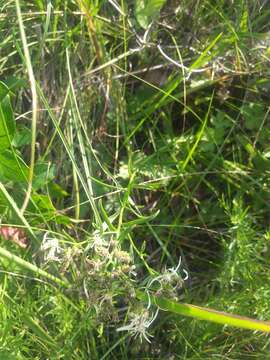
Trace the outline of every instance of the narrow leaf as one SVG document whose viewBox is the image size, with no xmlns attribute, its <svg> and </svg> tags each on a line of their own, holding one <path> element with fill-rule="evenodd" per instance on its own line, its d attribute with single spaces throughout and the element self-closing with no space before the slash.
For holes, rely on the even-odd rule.
<svg viewBox="0 0 270 360">
<path fill-rule="evenodd" d="M 35 265 L 13 254 L 7 250 L 1 247 L 0 248 L 0 257 L 2 257 L 14 263 L 21 268 L 33 272 L 36 276 L 40 276 L 52 281 L 57 284 L 66 287 L 70 286 L 67 282 L 43 270 L 39 268 Z"/>
<path fill-rule="evenodd" d="M 182 303 L 178 303 L 165 298 L 154 296 L 150 296 L 151 302 L 156 304 L 158 306 L 163 310 L 169 311 L 173 313 L 190 317 L 200 320 L 206 320 L 212 322 L 235 327 L 266 332 L 270 332 L 270 322 L 262 321 L 250 318 L 232 314 L 214 310 L 189 304 Z M 143 300 L 148 302 L 148 295 L 141 293 L 137 293 L 137 297 Z"/>
<path fill-rule="evenodd" d="M 9 90 L 6 85 L 2 82 L 0 82 L 0 151 L 10 147 L 11 141 L 14 135 L 15 131 L 15 121 L 12 108 L 11 106 L 9 94 Z"/>
<path fill-rule="evenodd" d="M 56 345 L 53 339 L 43 328 L 39 323 L 39 322 L 28 315 L 22 315 L 22 319 L 26 326 L 30 328 L 33 332 L 36 335 L 46 343 L 47 343 L 51 346 L 56 349 Z"/>
</svg>

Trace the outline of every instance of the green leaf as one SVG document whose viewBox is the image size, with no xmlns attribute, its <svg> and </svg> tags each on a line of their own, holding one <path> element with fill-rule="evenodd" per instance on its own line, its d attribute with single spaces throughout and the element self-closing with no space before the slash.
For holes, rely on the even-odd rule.
<svg viewBox="0 0 270 360">
<path fill-rule="evenodd" d="M 242 114 L 245 121 L 245 127 L 249 130 L 258 130 L 260 127 L 265 115 L 265 109 L 263 105 L 259 103 L 252 103 L 252 102 L 242 106 L 241 110 L 241 114 Z"/>
<path fill-rule="evenodd" d="M 59 184 L 52 182 L 51 181 L 48 185 L 49 192 L 51 197 L 58 199 L 62 199 L 68 196 L 69 195 L 67 191 L 60 186 Z"/>
<path fill-rule="evenodd" d="M 62 225 L 70 225 L 72 222 L 70 218 L 68 216 L 60 214 L 56 214 L 55 218 L 54 218 L 56 223 Z"/>
<path fill-rule="evenodd" d="M 17 355 L 15 355 L 6 350 L 0 350 L 0 359 L 11 360 L 19 360 L 24 359 L 21 356 Z"/>
<path fill-rule="evenodd" d="M 152 21 L 154 21 L 157 16 L 158 16 L 160 11 L 164 4 L 165 4 L 166 0 L 136 0 L 135 7 L 135 15 L 137 20 L 141 27 L 145 28 L 146 29 Z"/>
<path fill-rule="evenodd" d="M 256 151 L 253 155 L 252 159 L 252 163 L 253 163 L 255 169 L 261 172 L 263 172 L 270 171 L 270 160 L 263 155 L 265 154 L 263 154 L 258 151 Z"/>
<path fill-rule="evenodd" d="M 220 111 L 218 111 L 216 115 L 211 118 L 211 124 L 217 129 L 227 129 L 231 127 L 232 125 L 231 121 L 229 120 L 224 112 Z"/>
<path fill-rule="evenodd" d="M 0 153 L 0 180 L 3 181 L 7 181 L 5 180 L 16 182 L 24 182 L 27 180 L 28 174 L 28 168 L 17 154 L 9 150 L 4 150 L 4 151 Z"/>
<path fill-rule="evenodd" d="M 248 11 L 245 9 L 243 12 L 241 20 L 240 27 L 243 32 L 247 32 L 248 30 L 248 22 L 249 18 L 248 15 Z"/>
<path fill-rule="evenodd" d="M 7 85 L 4 82 L 0 81 L 0 102 L 2 102 L 6 97 L 9 93 L 9 89 Z"/>
<path fill-rule="evenodd" d="M 35 0 L 34 2 L 36 7 L 40 10 L 38 11 L 45 11 L 44 4 L 42 0 Z"/>
<path fill-rule="evenodd" d="M 156 304 L 163 310 L 167 311 L 181 315 L 195 318 L 199 320 L 205 320 L 220 324 L 242 328 L 246 329 L 262 331 L 266 332 L 270 332 L 270 322 L 262 321 L 254 319 L 233 314 L 231 314 L 211 309 L 183 303 L 178 303 L 174 301 L 161 297 L 154 296 L 150 296 L 151 302 Z M 137 292 L 137 297 L 147 302 L 149 301 L 149 295 L 141 292 Z"/>
<path fill-rule="evenodd" d="M 213 48 L 223 35 L 222 31 L 221 33 L 218 34 L 204 50 L 200 55 L 190 67 L 190 69 L 196 69 L 200 67 L 205 65 L 214 55 L 214 53 L 210 53 L 210 50 Z"/>
<path fill-rule="evenodd" d="M 57 212 L 57 210 L 54 206 L 52 202 L 50 197 L 48 195 L 40 194 L 34 193 L 31 198 L 33 203 L 29 205 L 28 209 L 30 210 L 28 211 L 37 211 L 37 209 L 40 214 L 42 214 L 42 218 L 48 220 L 46 221 L 54 220 L 56 223 L 65 225 L 69 225 L 71 222 L 70 218 L 67 216 Z"/>
<path fill-rule="evenodd" d="M 0 192 L 0 213 L 2 216 L 3 212 L 4 214 L 5 212 L 9 206 L 9 203 L 1 191 Z M 1 356 L 0 358 L 1 360 Z"/>
<path fill-rule="evenodd" d="M 13 92 L 23 87 L 26 87 L 28 83 L 27 80 L 21 78 L 17 78 L 17 77 L 12 76 L 3 81 L 4 82 L 8 88 L 10 92 Z"/>
<path fill-rule="evenodd" d="M 52 215 L 56 214 L 56 210 L 52 203 L 52 202 L 49 196 L 41 194 L 33 194 L 32 196 L 32 200 L 33 200 L 35 204 L 43 214 L 46 213 L 48 213 Z"/>
<path fill-rule="evenodd" d="M 0 194 L 1 198 L 3 196 L 8 205 L 14 212 L 17 216 L 21 222 L 25 227 L 35 242 L 37 241 L 37 238 L 30 225 L 24 216 L 21 212 L 13 198 L 11 197 L 9 192 L 4 185 L 0 182 Z"/>
<path fill-rule="evenodd" d="M 48 183 L 54 179 L 55 175 L 55 166 L 48 167 L 48 163 L 40 163 L 42 162 L 35 164 L 33 184 L 33 188 L 36 190 L 40 189 L 47 185 Z"/>
<path fill-rule="evenodd" d="M 31 135 L 32 137 L 31 129 L 28 128 L 24 126 L 23 126 L 16 130 L 14 137 L 12 141 L 12 146 L 19 148 L 25 145 L 27 145 L 31 143 Z"/>
<path fill-rule="evenodd" d="M 15 121 L 12 108 L 11 106 L 9 92 L 9 88 L 2 82 L 0 82 L 0 151 L 9 148 L 15 132 Z"/>
<path fill-rule="evenodd" d="M 68 287 L 69 285 L 66 280 L 63 280 L 45 271 L 33 264 L 15 255 L 2 247 L 0 247 L 0 258 L 3 258 L 8 260 L 12 263 L 14 263 L 19 267 L 24 270 L 27 270 L 33 273 L 37 276 L 40 276 L 52 281 L 55 283 L 64 287 Z"/>
<path fill-rule="evenodd" d="M 43 328 L 38 320 L 34 318 L 29 315 L 25 314 L 23 314 L 22 317 L 23 320 L 26 325 L 32 330 L 34 334 L 44 342 L 48 344 L 52 347 L 56 349 L 57 348 L 54 340 L 48 333 L 48 331 Z"/>
</svg>

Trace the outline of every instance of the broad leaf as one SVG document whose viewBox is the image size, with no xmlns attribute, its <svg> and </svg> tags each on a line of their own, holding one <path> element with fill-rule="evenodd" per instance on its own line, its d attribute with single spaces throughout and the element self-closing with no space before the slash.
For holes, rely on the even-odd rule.
<svg viewBox="0 0 270 360">
<path fill-rule="evenodd" d="M 166 2 L 166 0 L 136 0 L 135 8 L 135 12 L 136 18 L 141 27 L 145 28 L 146 29 L 149 25 L 158 15 L 161 9 Z"/>
<path fill-rule="evenodd" d="M 27 145 L 29 145 L 31 142 L 31 135 L 32 137 L 31 129 L 28 128 L 24 126 L 20 126 L 22 127 L 17 128 L 11 145 L 17 148 Z"/>
<path fill-rule="evenodd" d="M 45 213 L 51 216 L 55 215 L 56 214 L 56 210 L 50 199 L 47 195 L 41 194 L 33 194 L 32 197 L 33 202 L 34 202 L 36 207 L 40 210 L 40 212 L 44 215 Z"/>
<path fill-rule="evenodd" d="M 33 181 L 33 188 L 36 190 L 40 189 L 46 186 L 49 182 L 53 180 L 55 176 L 55 166 L 48 166 L 48 163 L 42 163 L 40 162 L 36 164 L 35 167 L 34 173 L 35 173 Z"/>
<path fill-rule="evenodd" d="M 22 182 L 27 181 L 28 173 L 28 169 L 24 162 L 23 162 L 17 154 L 9 150 L 5 150 L 0 153 L 0 181 L 7 181 L 5 180 L 16 182 Z"/>
<path fill-rule="evenodd" d="M 241 114 L 242 114 L 245 121 L 244 126 L 249 130 L 258 130 L 264 120 L 266 110 L 262 104 L 258 103 L 249 102 L 249 103 L 243 105 L 241 109 Z"/>
</svg>

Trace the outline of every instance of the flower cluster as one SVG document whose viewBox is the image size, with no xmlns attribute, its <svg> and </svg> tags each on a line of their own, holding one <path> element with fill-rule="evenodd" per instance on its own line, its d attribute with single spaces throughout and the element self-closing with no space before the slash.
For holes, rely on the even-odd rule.
<svg viewBox="0 0 270 360">
<path fill-rule="evenodd" d="M 176 267 L 169 268 L 165 270 L 162 274 L 153 278 L 148 282 L 147 287 L 150 291 L 152 289 L 151 288 L 154 283 L 158 283 L 159 287 L 156 291 L 158 293 L 164 292 L 162 291 L 169 288 L 174 292 L 181 288 L 186 280 L 188 280 L 189 276 L 187 270 L 183 269 L 182 270 L 183 276 L 179 272 L 181 265 L 182 260 L 180 256 L 179 262 Z"/>
<path fill-rule="evenodd" d="M 164 287 L 170 285 L 174 291 L 178 289 L 178 288 L 183 286 L 184 281 L 185 281 L 189 278 L 188 272 L 184 269 L 182 269 L 183 277 L 179 272 L 181 265 L 181 256 L 178 263 L 178 264 L 175 268 L 173 267 L 165 270 L 163 274 L 155 277 L 148 282 L 146 289 L 148 296 L 148 303 L 147 308 L 144 308 L 140 311 L 135 313 L 130 311 L 129 316 L 130 320 L 128 324 L 117 329 L 117 331 L 127 331 L 131 333 L 136 339 L 139 335 L 141 342 L 143 338 L 150 343 L 150 337 L 153 337 L 148 331 L 149 328 L 158 316 L 159 308 L 157 308 L 155 312 L 150 312 L 151 303 L 151 299 L 149 293 L 153 284 L 157 282 L 159 285 L 158 292 L 164 291 Z"/>
</svg>

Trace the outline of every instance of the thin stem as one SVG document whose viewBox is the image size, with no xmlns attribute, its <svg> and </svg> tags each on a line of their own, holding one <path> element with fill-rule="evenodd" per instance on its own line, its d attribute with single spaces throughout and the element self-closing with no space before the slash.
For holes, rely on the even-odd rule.
<svg viewBox="0 0 270 360">
<path fill-rule="evenodd" d="M 36 84 L 33 70 L 29 51 L 28 47 L 27 40 L 23 24 L 21 9 L 20 4 L 20 0 L 15 0 L 16 4 L 16 9 L 19 26 L 25 60 L 27 70 L 31 89 L 32 99 L 32 124 L 31 131 L 32 135 L 31 140 L 31 151 L 29 171 L 28 180 L 28 185 L 24 201 L 22 206 L 20 210 L 22 215 L 23 214 L 28 205 L 31 195 L 33 178 L 34 174 L 35 154 L 36 132 L 37 121 L 38 113 L 38 99 L 37 95 Z"/>
</svg>

